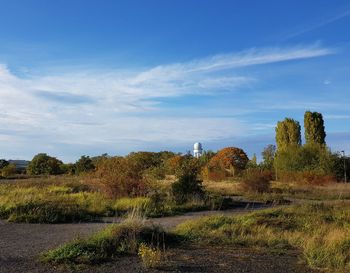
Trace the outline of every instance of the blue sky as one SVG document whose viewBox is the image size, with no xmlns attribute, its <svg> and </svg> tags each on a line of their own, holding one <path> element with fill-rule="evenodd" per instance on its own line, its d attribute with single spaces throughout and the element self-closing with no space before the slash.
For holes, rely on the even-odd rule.
<svg viewBox="0 0 350 273">
<path fill-rule="evenodd" d="M 346 1 L 201 1 L 192 0 L 162 1 L 149 0 L 145 1 L 88 1 L 0 0 L 0 158 L 31 159 L 36 153 L 46 152 L 65 161 L 75 161 L 80 155 L 123 154 L 137 150 L 172 150 L 180 153 L 189 150 L 194 142 L 201 141 L 205 149 L 215 150 L 228 146 L 244 147 L 249 156 L 260 153 L 264 146 L 274 142 L 274 128 L 277 121 L 289 116 L 302 122 L 305 110 L 319 111 L 324 115 L 327 133 L 327 142 L 333 150 L 350 150 L 350 3 Z"/>
</svg>

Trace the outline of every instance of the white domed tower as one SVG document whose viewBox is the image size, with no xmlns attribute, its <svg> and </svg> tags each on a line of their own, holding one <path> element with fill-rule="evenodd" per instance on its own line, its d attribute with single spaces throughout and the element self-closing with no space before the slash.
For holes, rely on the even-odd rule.
<svg viewBox="0 0 350 273">
<path fill-rule="evenodd" d="M 194 145 L 194 149 L 193 153 L 195 158 L 199 158 L 202 154 L 203 150 L 202 148 L 202 144 L 198 142 L 197 141 Z"/>
</svg>

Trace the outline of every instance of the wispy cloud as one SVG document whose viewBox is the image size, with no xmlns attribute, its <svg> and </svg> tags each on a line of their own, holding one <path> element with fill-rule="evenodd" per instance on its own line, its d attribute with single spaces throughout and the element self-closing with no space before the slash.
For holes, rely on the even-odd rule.
<svg viewBox="0 0 350 273">
<path fill-rule="evenodd" d="M 23 78 L 15 75 L 4 65 L 0 65 L 0 107 L 2 111 L 0 118 L 0 127 L 23 141 L 29 138 L 28 135 L 35 136 L 36 140 L 31 144 L 36 151 L 45 143 L 54 140 L 58 143 L 92 145 L 98 143 L 124 143 L 128 141 L 156 143 L 169 141 L 173 143 L 182 143 L 199 139 L 203 141 L 214 140 L 242 135 L 246 130 L 244 123 L 233 117 L 199 117 L 185 118 L 160 116 L 158 111 L 162 106 L 158 98 L 170 98 L 191 95 L 211 95 L 223 92 L 237 92 L 240 88 L 256 82 L 255 77 L 240 73 L 236 68 L 310 58 L 333 54 L 335 50 L 315 45 L 279 48 L 252 49 L 236 53 L 218 55 L 182 63 L 161 65 L 145 70 L 121 72 L 115 71 L 84 70 L 67 72 L 54 75 L 35 76 L 28 74 Z M 7 140 L 9 135 L 0 133 L 0 139 Z M 0 147 L 8 144 L 1 142 Z"/>
<path fill-rule="evenodd" d="M 305 27 L 300 28 L 300 29 L 290 33 L 287 36 L 286 34 L 285 40 L 290 39 L 309 32 L 313 31 L 328 25 L 344 18 L 350 16 L 350 9 L 346 9 L 332 16 L 325 18 L 322 20 L 318 22 L 316 22 Z"/>
</svg>

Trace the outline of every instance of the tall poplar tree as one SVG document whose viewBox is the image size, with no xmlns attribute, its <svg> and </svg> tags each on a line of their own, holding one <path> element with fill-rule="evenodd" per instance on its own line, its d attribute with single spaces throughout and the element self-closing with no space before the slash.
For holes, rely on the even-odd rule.
<svg viewBox="0 0 350 273">
<path fill-rule="evenodd" d="M 326 136 L 324 122 L 323 117 L 321 113 L 315 112 L 306 111 L 304 117 L 304 122 L 305 134 L 306 144 L 314 144 L 325 145 L 325 138 Z"/>
<path fill-rule="evenodd" d="M 275 129 L 276 133 L 276 140 L 277 148 L 279 151 L 284 150 L 287 148 L 291 146 L 295 146 L 296 147 L 301 145 L 301 128 L 299 122 L 293 119 L 289 118 L 285 118 L 283 121 L 279 121 Z"/>
</svg>

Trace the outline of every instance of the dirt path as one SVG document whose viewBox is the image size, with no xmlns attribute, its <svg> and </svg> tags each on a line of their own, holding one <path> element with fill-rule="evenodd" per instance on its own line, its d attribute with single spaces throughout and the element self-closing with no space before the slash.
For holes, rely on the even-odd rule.
<svg viewBox="0 0 350 273">
<path fill-rule="evenodd" d="M 0 221 L 0 273 L 25 272 L 33 273 L 52 272 L 60 272 L 61 270 L 56 268 L 50 267 L 39 262 L 37 258 L 40 253 L 46 250 L 56 247 L 77 237 L 84 237 L 102 229 L 112 222 L 120 222 L 121 218 L 108 218 L 108 223 L 55 224 L 24 224 L 8 223 Z M 228 253 L 221 251 L 220 255 L 212 255 L 218 252 L 213 252 L 205 248 L 202 255 L 200 249 L 192 250 L 180 249 L 174 250 L 172 260 L 178 260 L 177 264 L 172 265 L 173 271 L 170 267 L 165 270 L 167 272 L 223 272 L 207 263 L 205 269 L 201 268 L 206 255 L 217 260 L 213 263 L 219 263 L 218 259 Z M 207 215 L 221 214 L 234 215 L 245 213 L 267 207 L 259 205 L 245 209 L 234 209 L 223 211 L 210 211 L 194 212 L 172 217 L 157 218 L 147 220 L 151 223 L 162 225 L 167 230 L 186 220 L 193 219 Z M 124 257 L 116 262 L 83 269 L 81 272 L 144 272 L 137 257 Z M 280 271 L 265 271 L 268 272 L 282 272 L 286 273 L 303 272 L 290 270 Z M 265 272 L 263 271 L 227 271 L 227 267 L 224 272 Z M 195 253 L 197 253 L 194 258 L 186 259 Z M 270 255 L 271 261 L 276 260 Z M 296 260 L 292 264 L 297 263 L 297 259 L 293 259 Z M 155 272 L 163 272 L 163 270 L 159 270 Z M 196 268 L 196 261 L 199 263 Z M 280 269 L 285 269 L 284 265 Z M 255 262 L 249 261 L 250 264 Z"/>
</svg>

